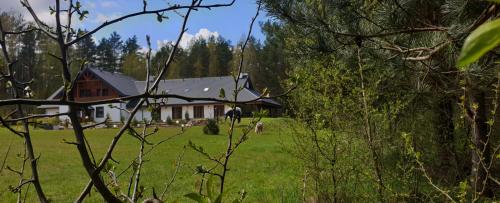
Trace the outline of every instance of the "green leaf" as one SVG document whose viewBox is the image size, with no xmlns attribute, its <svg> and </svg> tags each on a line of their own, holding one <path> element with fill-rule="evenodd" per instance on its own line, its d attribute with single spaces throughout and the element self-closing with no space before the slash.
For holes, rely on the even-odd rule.
<svg viewBox="0 0 500 203">
<path fill-rule="evenodd" d="M 492 49 L 500 45 L 500 19 L 498 19 L 493 21 L 486 23 L 480 26 L 469 35 L 465 41 L 464 45 L 462 49 L 461 54 L 458 60 L 458 66 L 464 69 L 464 67 L 478 60 L 482 56 Z"/>
<path fill-rule="evenodd" d="M 82 21 L 86 16 L 86 14 L 87 16 L 89 12 L 85 10 L 86 11 L 82 11 L 80 15 L 79 20 Z"/>
<path fill-rule="evenodd" d="M 500 4 L 500 0 L 487 0 L 494 3 Z"/>
<path fill-rule="evenodd" d="M 50 6 L 49 5 L 50 15 L 53 15 L 55 13 L 55 9 Z"/>
<path fill-rule="evenodd" d="M 157 20 L 160 22 L 164 21 L 163 20 L 163 16 L 159 14 L 157 16 Z"/>
</svg>

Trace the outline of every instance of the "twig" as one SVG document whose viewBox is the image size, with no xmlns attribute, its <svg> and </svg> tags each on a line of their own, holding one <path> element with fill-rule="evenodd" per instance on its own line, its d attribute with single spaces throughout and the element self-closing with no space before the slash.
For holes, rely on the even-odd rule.
<svg viewBox="0 0 500 203">
<path fill-rule="evenodd" d="M 164 195 L 168 193 L 167 192 L 170 187 L 173 183 L 181 167 L 181 162 L 184 156 L 186 149 L 186 147 L 184 147 L 182 152 L 177 158 L 176 163 L 176 167 L 172 176 L 168 183 L 166 183 L 165 187 L 159 199 L 164 200 Z"/>
<path fill-rule="evenodd" d="M 2 174 L 2 172 L 5 166 L 6 162 L 7 159 L 11 148 L 12 142 L 10 142 L 6 152 L 5 155 L 4 160 L 3 158 L 2 165 L 0 167 L 0 174 Z"/>
</svg>

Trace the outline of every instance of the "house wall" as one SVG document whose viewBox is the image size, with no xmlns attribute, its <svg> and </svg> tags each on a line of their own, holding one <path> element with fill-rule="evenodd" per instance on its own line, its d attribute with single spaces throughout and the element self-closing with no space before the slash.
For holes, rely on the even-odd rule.
<svg viewBox="0 0 500 203">
<path fill-rule="evenodd" d="M 60 106 L 59 107 L 59 113 L 67 113 L 69 111 L 69 107 L 67 106 L 62 105 Z M 65 120 L 69 120 L 69 117 L 65 115 L 61 116 L 60 115 L 59 119 L 64 122 Z"/>
<path fill-rule="evenodd" d="M 204 117 L 207 118 L 214 118 L 214 105 L 204 105 Z"/>
<path fill-rule="evenodd" d="M 59 112 L 59 108 L 57 107 L 53 107 L 55 108 L 47 108 L 45 111 L 46 114 L 58 114 Z"/>
<path fill-rule="evenodd" d="M 110 122 L 121 122 L 121 119 L 129 119 L 129 113 L 121 110 L 117 108 L 112 108 L 107 104 L 93 105 L 92 107 L 94 110 L 93 118 L 95 122 L 103 122 L 108 114 L 110 118 Z M 138 121 L 143 121 L 143 119 L 150 121 L 152 117 L 151 113 L 146 106 L 139 109 L 133 118 Z M 190 119 L 194 119 L 194 107 L 199 105 L 183 105 L 182 108 L 182 118 L 186 120 L 185 114 L 188 113 Z M 168 117 L 172 118 L 172 106 L 161 106 L 161 120 L 166 121 Z M 204 106 L 204 118 L 209 119 L 214 119 L 214 104 L 209 104 Z M 45 109 L 47 114 L 53 114 L 67 112 L 69 110 L 68 106 L 60 106 L 58 107 Z M 104 118 L 96 118 L 96 111 L 97 107 L 104 107 Z M 116 107 L 125 108 L 125 104 L 117 103 L 113 103 L 112 106 Z M 61 116 L 58 118 L 62 121 L 68 119 L 69 121 L 69 116 Z M 231 107 L 225 104 L 224 112 L 227 112 Z"/>
<path fill-rule="evenodd" d="M 73 96 L 76 101 L 94 101 L 98 100 L 115 98 L 119 97 L 119 93 L 99 79 L 91 72 L 87 71 L 77 80 L 75 89 L 73 92 Z M 89 91 L 90 95 L 80 95 L 80 90 L 85 90 Z M 103 89 L 107 91 L 107 95 L 103 95 L 102 93 Z"/>
<path fill-rule="evenodd" d="M 137 111 L 137 112 L 134 117 L 135 119 L 136 120 L 140 122 L 144 120 L 149 121 L 152 119 L 151 112 L 146 108 L 148 107 L 141 107 L 141 109 Z"/>
<path fill-rule="evenodd" d="M 161 107 L 161 119 L 162 121 L 166 121 L 168 116 L 169 117 L 170 117 L 171 120 L 172 118 L 172 107 L 170 106 L 165 106 Z"/>
<path fill-rule="evenodd" d="M 127 118 L 127 116 L 123 114 L 120 110 L 116 108 L 112 108 L 107 104 L 103 104 L 101 105 L 97 105 L 91 106 L 94 110 L 93 118 L 92 119 L 96 122 L 103 122 L 106 118 L 108 114 L 110 118 L 110 122 L 121 122 L 121 117 Z M 69 111 L 69 107 L 64 105 L 62 105 L 56 108 L 49 108 L 45 109 L 46 114 L 49 114 L 64 113 Z M 103 107 L 104 109 L 104 116 L 101 118 L 97 118 L 96 115 L 96 111 L 97 107 Z M 118 107 L 122 108 L 125 104 L 116 103 L 112 103 L 114 104 L 110 104 L 114 107 Z M 61 116 L 58 118 L 62 121 L 69 120 L 69 117 L 65 115 Z"/>
<path fill-rule="evenodd" d="M 193 119 L 194 115 L 194 110 L 193 106 L 189 105 L 189 106 L 184 105 L 186 106 L 182 106 L 182 118 L 185 119 L 186 119 L 186 113 L 190 114 L 189 115 L 189 119 Z"/>
<path fill-rule="evenodd" d="M 113 103 L 110 105 L 114 108 L 109 107 L 111 106 L 107 104 L 97 105 L 92 106 L 94 109 L 94 118 L 93 118 L 95 122 L 101 122 L 105 121 L 105 120 L 108 115 L 110 119 L 109 122 L 119 122 L 121 121 L 121 117 L 122 115 L 120 109 L 117 109 L 122 107 L 122 104 L 118 103 Z M 104 116 L 101 118 L 97 118 L 96 115 L 96 111 L 97 107 L 103 107 L 104 109 Z"/>
</svg>

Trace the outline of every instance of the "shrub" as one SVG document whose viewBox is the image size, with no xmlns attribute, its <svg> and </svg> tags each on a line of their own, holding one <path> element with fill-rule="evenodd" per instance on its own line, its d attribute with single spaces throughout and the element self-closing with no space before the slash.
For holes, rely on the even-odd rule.
<svg viewBox="0 0 500 203">
<path fill-rule="evenodd" d="M 173 122 L 170 116 L 167 116 L 166 121 L 166 122 L 168 125 L 172 125 L 173 123 Z"/>
<path fill-rule="evenodd" d="M 190 116 L 188 112 L 186 112 L 184 116 L 185 116 L 185 120 L 189 121 L 190 120 Z"/>
<path fill-rule="evenodd" d="M 59 118 L 60 117 L 52 117 L 54 118 L 50 118 L 48 123 L 55 126 L 55 125 L 59 125 L 61 122 Z"/>
<path fill-rule="evenodd" d="M 204 134 L 211 135 L 218 135 L 219 133 L 219 127 L 214 119 L 209 119 L 203 129 Z"/>
</svg>

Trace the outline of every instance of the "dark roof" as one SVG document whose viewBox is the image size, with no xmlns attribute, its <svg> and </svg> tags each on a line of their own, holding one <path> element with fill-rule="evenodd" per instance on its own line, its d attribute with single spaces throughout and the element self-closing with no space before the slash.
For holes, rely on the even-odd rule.
<svg viewBox="0 0 500 203">
<path fill-rule="evenodd" d="M 102 70 L 103 69 L 95 68 L 88 68 L 86 69 L 90 71 L 100 78 L 106 83 L 112 87 L 119 92 L 120 96 L 126 96 L 135 95 L 139 93 L 135 87 L 135 81 L 136 80 L 131 77 L 124 75 L 121 73 L 114 73 Z"/>
<path fill-rule="evenodd" d="M 213 77 L 191 78 L 179 79 L 161 80 L 158 86 L 158 94 L 166 93 L 179 95 L 194 98 L 212 98 L 230 100 L 234 100 L 233 94 L 235 86 L 235 82 L 233 76 L 222 76 L 220 77 Z M 84 71 L 90 71 L 109 85 L 119 92 L 120 96 L 129 96 L 139 94 L 143 92 L 147 81 L 137 81 L 130 77 L 119 73 L 113 73 L 96 68 L 88 68 Z M 261 95 L 253 89 L 250 79 L 246 74 L 243 74 L 238 83 L 238 87 L 243 89 L 238 93 L 238 101 L 243 102 L 256 100 Z M 199 100 L 190 102 L 180 99 L 174 98 L 170 98 L 166 101 L 167 105 L 196 104 L 216 103 L 217 102 Z M 279 103 L 272 99 L 264 98 L 266 99 L 260 99 L 254 102 L 277 106 L 281 106 Z M 53 99 L 62 91 L 62 87 L 53 94 L 47 99 Z M 219 98 L 220 89 L 224 89 L 225 94 L 225 98 Z M 133 100 L 127 104 L 128 107 L 137 102 Z M 51 108 L 48 106 L 40 106 L 40 108 Z"/>
<path fill-rule="evenodd" d="M 234 78 L 231 76 L 223 76 L 219 77 L 211 77 L 193 78 L 161 80 L 158 86 L 158 94 L 165 93 L 179 95 L 194 98 L 212 98 L 230 100 L 234 100 L 233 91 L 234 93 L 235 85 Z M 238 88 L 245 87 L 239 92 L 237 100 L 241 102 L 256 100 L 260 95 L 255 91 L 250 89 L 251 84 L 247 76 L 243 76 L 238 83 Z M 181 99 L 173 98 L 169 98 L 167 102 L 168 105 L 190 104 L 194 104 L 217 103 L 212 101 L 200 100 L 190 102 Z M 136 81 L 135 83 L 138 91 L 144 91 L 146 81 Z M 257 102 L 269 103 L 273 105 L 280 106 L 280 104 L 271 99 L 259 99 Z M 224 89 L 225 94 L 225 98 L 219 98 L 220 89 Z"/>
</svg>

